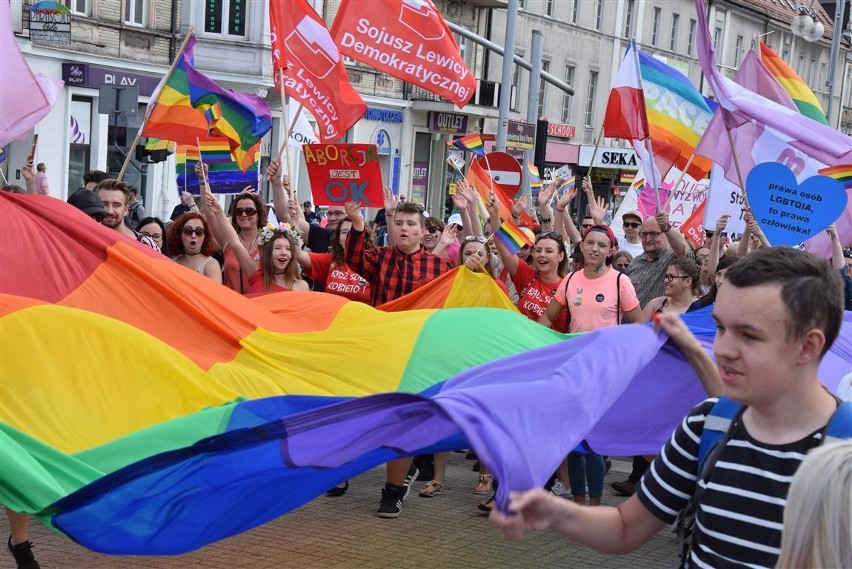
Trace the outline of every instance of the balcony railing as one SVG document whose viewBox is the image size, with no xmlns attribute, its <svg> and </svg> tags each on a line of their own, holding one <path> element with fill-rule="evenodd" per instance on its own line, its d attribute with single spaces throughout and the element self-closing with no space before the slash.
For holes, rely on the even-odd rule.
<svg viewBox="0 0 852 569">
<path fill-rule="evenodd" d="M 496 82 L 489 81 L 477 78 L 476 89 L 469 103 L 475 105 L 483 107 L 497 109 L 499 106 L 500 84 Z M 403 88 L 403 94 L 405 99 L 413 101 L 450 102 L 446 99 L 422 88 L 408 83 L 404 83 Z"/>
</svg>

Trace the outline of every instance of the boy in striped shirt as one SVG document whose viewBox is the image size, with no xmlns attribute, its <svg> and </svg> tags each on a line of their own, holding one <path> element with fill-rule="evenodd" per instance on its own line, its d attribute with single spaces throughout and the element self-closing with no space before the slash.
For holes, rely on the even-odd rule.
<svg viewBox="0 0 852 569">
<path fill-rule="evenodd" d="M 700 376 L 715 368 L 727 397 L 742 404 L 744 410 L 735 420 L 712 468 L 699 476 L 697 456 L 705 419 L 716 399 L 708 400 L 692 410 L 672 436 L 641 481 L 636 494 L 615 508 L 584 508 L 536 489 L 511 495 L 508 516 L 495 511 L 491 517 L 509 539 L 518 539 L 529 529 L 550 529 L 607 554 L 632 552 L 673 521 L 696 495 L 696 521 L 684 567 L 774 567 L 780 550 L 783 511 L 790 482 L 806 453 L 821 443 L 824 429 L 840 402 L 823 387 L 817 375 L 820 361 L 839 333 L 843 313 L 841 282 L 825 261 L 803 251 L 779 247 L 755 251 L 730 268 L 718 294 L 713 316 L 718 328 L 714 344 L 715 367 L 697 353 L 701 349 L 684 325 L 674 318 L 666 318 L 660 323 L 688 357 Z"/>
</svg>

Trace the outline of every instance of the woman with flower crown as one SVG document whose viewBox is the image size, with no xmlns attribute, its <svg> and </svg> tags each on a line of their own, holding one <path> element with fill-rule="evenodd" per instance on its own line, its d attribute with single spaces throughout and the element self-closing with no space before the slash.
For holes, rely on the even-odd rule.
<svg viewBox="0 0 852 569">
<path fill-rule="evenodd" d="M 266 294 L 276 292 L 299 290 L 309 291 L 308 283 L 302 279 L 296 254 L 301 248 L 301 242 L 298 232 L 285 223 L 281 223 L 276 227 L 270 223 L 259 231 L 259 246 L 261 250 L 260 268 L 251 275 L 248 280 L 249 287 L 247 293 L 252 294 Z"/>
</svg>

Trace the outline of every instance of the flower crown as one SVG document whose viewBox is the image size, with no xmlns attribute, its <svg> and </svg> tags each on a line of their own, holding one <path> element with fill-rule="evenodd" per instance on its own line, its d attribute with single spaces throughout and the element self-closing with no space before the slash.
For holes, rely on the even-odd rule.
<svg viewBox="0 0 852 569">
<path fill-rule="evenodd" d="M 259 230 L 258 242 L 261 247 L 270 241 L 275 231 L 283 233 L 298 242 L 301 240 L 302 232 L 298 227 L 294 227 L 289 224 L 282 222 L 277 225 L 277 226 L 270 222 Z"/>
</svg>

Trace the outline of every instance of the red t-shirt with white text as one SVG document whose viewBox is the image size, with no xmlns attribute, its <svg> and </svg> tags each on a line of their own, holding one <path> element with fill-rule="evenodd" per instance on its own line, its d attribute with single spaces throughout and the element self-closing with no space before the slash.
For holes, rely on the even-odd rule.
<svg viewBox="0 0 852 569">
<path fill-rule="evenodd" d="M 371 290 L 370 285 L 362 276 L 355 272 L 346 265 L 334 265 L 331 253 L 316 253 L 310 252 L 311 267 L 308 273 L 309 278 L 324 283 L 324 292 L 341 296 L 351 300 L 370 304 Z"/>
<path fill-rule="evenodd" d="M 553 297 L 562 278 L 552 283 L 545 283 L 541 278 L 540 273 L 536 271 L 525 262 L 519 262 L 518 267 L 512 279 L 519 296 L 517 307 L 523 315 L 535 321 L 546 311 Z M 559 316 L 551 325 L 552 329 L 561 332 L 567 332 L 567 311 L 562 311 Z"/>
</svg>

